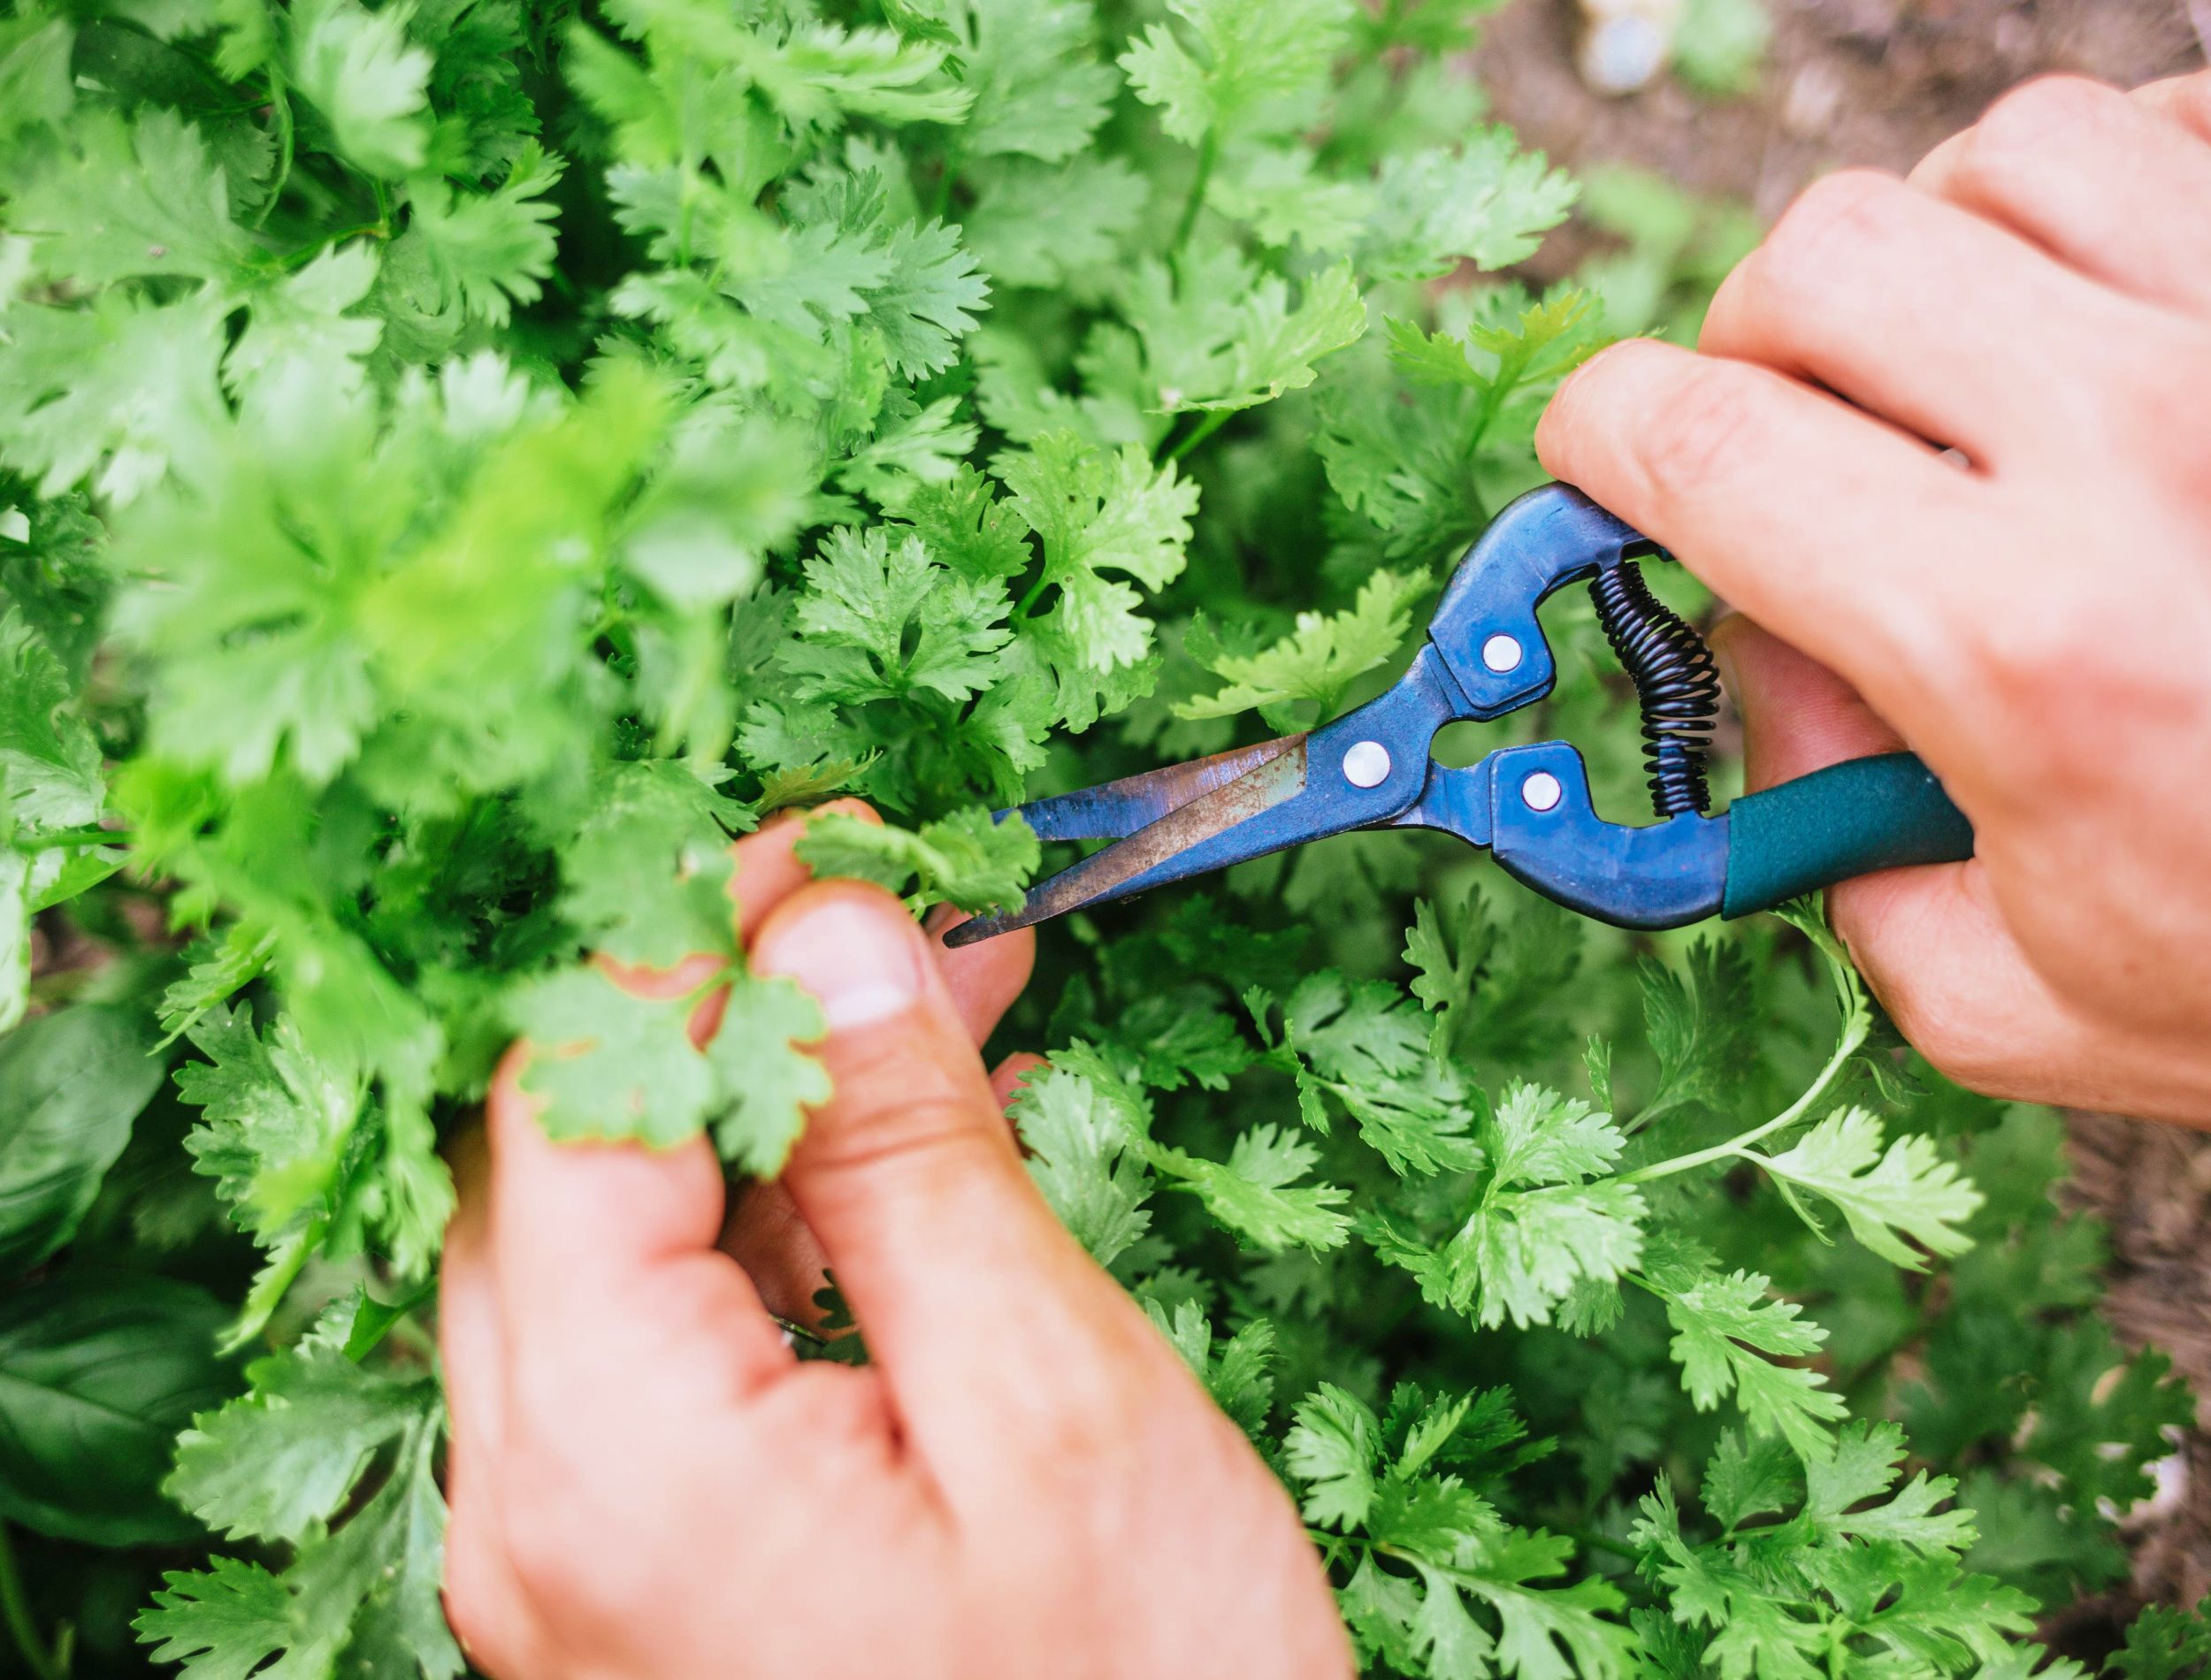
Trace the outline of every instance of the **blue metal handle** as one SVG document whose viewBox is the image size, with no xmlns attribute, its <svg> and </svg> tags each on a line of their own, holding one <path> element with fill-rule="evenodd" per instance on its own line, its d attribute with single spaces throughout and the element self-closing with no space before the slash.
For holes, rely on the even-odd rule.
<svg viewBox="0 0 2211 1680">
<path fill-rule="evenodd" d="M 1729 820 L 1689 814 L 1641 827 L 1610 823 L 1595 815 L 1581 754 L 1566 742 L 1547 742 L 1495 752 L 1467 769 L 1433 768 L 1421 798 L 1391 825 L 1442 830 L 1492 851 L 1501 866 L 1518 879 L 1561 905 L 1613 925 L 1639 929 L 1668 928 L 1704 920 L 1720 913 L 1728 879 Z"/>
<path fill-rule="evenodd" d="M 1467 718 L 1491 719 L 1542 698 L 1553 685 L 1556 666 L 1535 615 L 1541 602 L 1557 589 L 1630 555 L 1658 552 L 1650 540 L 1576 489 L 1557 483 L 1524 494 L 1503 509 L 1457 567 L 1433 615 L 1428 634 L 1468 703 Z"/>
</svg>

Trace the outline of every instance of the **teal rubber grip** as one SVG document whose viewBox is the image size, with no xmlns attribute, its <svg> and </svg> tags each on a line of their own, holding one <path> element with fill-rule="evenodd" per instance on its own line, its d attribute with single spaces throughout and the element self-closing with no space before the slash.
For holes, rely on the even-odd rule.
<svg viewBox="0 0 2211 1680">
<path fill-rule="evenodd" d="M 1728 811 L 1729 846 L 1722 915 L 1730 919 L 1773 907 L 1795 897 L 1869 873 L 1910 865 L 1962 860 L 1973 855 L 1973 831 L 1968 820 L 1949 799 L 1932 771 L 1913 753 L 1899 752 L 1848 760 L 1733 801 Z"/>
</svg>

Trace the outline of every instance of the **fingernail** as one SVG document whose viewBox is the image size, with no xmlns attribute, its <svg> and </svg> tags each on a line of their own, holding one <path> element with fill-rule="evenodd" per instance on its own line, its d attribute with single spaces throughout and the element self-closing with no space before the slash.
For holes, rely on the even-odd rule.
<svg viewBox="0 0 2211 1680">
<path fill-rule="evenodd" d="M 876 905 L 837 898 L 787 920 L 778 919 L 763 930 L 753 953 L 755 972 L 790 977 L 817 998 L 831 1030 L 861 1027 L 907 1012 L 922 994 L 922 943 L 894 905 Z"/>
</svg>

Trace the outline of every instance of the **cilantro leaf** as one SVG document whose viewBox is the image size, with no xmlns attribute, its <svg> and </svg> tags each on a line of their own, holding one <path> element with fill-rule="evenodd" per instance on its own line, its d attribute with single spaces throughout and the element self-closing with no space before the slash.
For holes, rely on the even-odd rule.
<svg viewBox="0 0 2211 1680">
<path fill-rule="evenodd" d="M 1774 1363 L 1768 1356 L 1799 1357 L 1817 1352 L 1826 1335 L 1821 1327 L 1802 1319 L 1795 1304 L 1770 1298 L 1768 1278 L 1745 1270 L 1727 1273 L 1673 1264 L 1653 1267 L 1651 1286 L 1663 1301 L 1675 1333 L 1671 1349 L 1681 1370 L 1681 1383 L 1700 1411 L 1711 1409 L 1732 1393 L 1756 1432 L 1778 1434 L 1809 1462 L 1825 1456 L 1832 1445 L 1828 1427 L 1845 1415 L 1844 1402 L 1815 1371 Z"/>
<path fill-rule="evenodd" d="M 1238 1136 L 1225 1164 L 1205 1160 L 1179 1149 L 1154 1147 L 1145 1152 L 1148 1162 L 1161 1177 L 1195 1194 L 1223 1226 L 1265 1252 L 1297 1246 L 1324 1252 L 1347 1240 L 1350 1221 L 1336 1210 L 1350 1198 L 1348 1190 L 1331 1185 L 1297 1187 L 1292 1182 L 1312 1170 L 1319 1152 L 1296 1134 L 1263 1125 Z"/>
<path fill-rule="evenodd" d="M 1154 261 L 1139 266 L 1123 307 L 1143 347 L 1150 406 L 1156 412 L 1235 411 L 1260 404 L 1314 382 L 1316 362 L 1360 339 L 1367 325 L 1367 314 L 1350 266 L 1342 263 L 1307 278 L 1294 307 L 1287 283 L 1273 277 L 1252 283 L 1235 252 L 1225 250 L 1212 257 L 1183 257 L 1173 269 Z M 1241 294 L 1242 303 L 1224 302 Z"/>
<path fill-rule="evenodd" d="M 11 220 L 34 241 L 33 258 L 44 270 L 93 285 L 142 276 L 172 276 L 224 285 L 233 282 L 256 252 L 253 242 L 231 218 L 227 173 L 210 155 L 201 132 L 174 112 L 157 108 L 141 112 L 130 122 L 111 111 L 90 112 L 72 126 L 73 152 L 48 165 L 14 195 Z"/>
<path fill-rule="evenodd" d="M 846 702 L 902 699 L 921 691 L 962 700 L 987 685 L 996 668 L 990 657 L 1010 640 L 1003 587 L 960 577 L 935 563 L 917 535 L 894 539 L 879 528 L 858 534 L 847 529 L 835 531 L 807 565 L 796 621 L 803 637 L 783 646 L 780 662 L 800 680 L 801 693 Z"/>
<path fill-rule="evenodd" d="M 973 911 L 1018 904 L 1041 855 L 1034 832 L 1015 814 L 997 821 L 981 808 L 970 807 L 914 831 L 832 813 L 813 820 L 799 844 L 799 855 L 820 874 L 852 876 L 900 892 L 918 875 L 918 895 Z"/>
<path fill-rule="evenodd" d="M 1100 1264 L 1110 1265 L 1146 1234 L 1151 1218 L 1144 1204 L 1151 1189 L 1143 1143 L 1150 1122 L 1138 1095 L 1087 1047 L 1077 1045 L 1056 1053 L 1051 1066 L 1029 1075 L 1017 1093 L 1011 1111 L 1028 1155 L 1029 1173 L 1060 1220 Z"/>
<path fill-rule="evenodd" d="M 1563 172 L 1551 170 L 1542 153 L 1521 152 L 1510 129 L 1496 127 L 1476 132 L 1456 153 L 1437 149 L 1386 161 L 1377 182 L 1375 202 L 1360 245 L 1361 265 L 1380 279 L 1419 279 L 1446 273 L 1462 256 L 1485 271 L 1509 267 L 1534 255 L 1542 233 L 1564 220 L 1575 202 L 1576 186 Z"/>
<path fill-rule="evenodd" d="M 1572 1545 L 1551 1536 L 1512 1529 L 1455 1475 L 1439 1473 L 1438 1462 L 1473 1409 L 1467 1400 L 1436 1398 L 1400 1440 L 1392 1440 L 1370 1408 L 1343 1390 L 1323 1383 L 1298 1409 L 1284 1449 L 1291 1477 L 1304 1485 L 1303 1508 L 1309 1522 L 1344 1532 L 1323 1545 L 1324 1553 L 1355 1564 L 1338 1600 L 1361 1653 L 1436 1675 L 1482 1677 L 1499 1672 L 1557 1680 L 1576 1673 L 1593 1677 L 1623 1676 L 1633 1643 L 1626 1629 L 1606 1618 L 1622 1604 L 1618 1592 L 1595 1578 L 1560 1587 L 1545 1584 L 1564 1569 Z"/>
<path fill-rule="evenodd" d="M 1299 613 L 1293 634 L 1256 654 L 1241 657 L 1222 653 L 1202 661 L 1229 685 L 1209 697 L 1176 703 L 1175 714 L 1187 720 L 1224 716 L 1253 708 L 1267 714 L 1289 703 L 1310 703 L 1314 722 L 1326 722 L 1336 713 L 1349 683 L 1395 654 L 1411 627 L 1410 608 L 1429 587 L 1425 577 L 1382 570 L 1373 574 L 1361 587 L 1353 607 L 1333 615 Z"/>
<path fill-rule="evenodd" d="M 1136 229 L 1150 196 L 1150 183 L 1119 158 L 1077 157 L 1054 169 L 1012 163 L 974 172 L 977 202 L 963 221 L 963 238 L 978 263 L 998 286 L 1035 287 L 1082 284 L 1116 256 L 1123 239 Z"/>
<path fill-rule="evenodd" d="M 2129 1628 L 2124 1646 L 2108 1660 L 2105 1671 L 2126 1676 L 2126 1680 L 2181 1680 L 2182 1676 L 2200 1674 L 2211 1664 L 2211 1599 L 2205 1599 L 2192 1612 L 2179 1607 L 2148 1606 Z"/>
<path fill-rule="evenodd" d="M 764 1180 L 779 1174 L 801 1130 L 806 1111 L 828 1101 L 832 1090 L 825 1069 L 804 1047 L 818 1042 L 827 1031 L 817 1002 L 787 979 L 733 976 L 721 1023 L 707 1049 L 708 1059 L 719 1076 L 721 1111 L 713 1121 L 715 1142 L 723 1158 L 741 1172 Z"/>
<path fill-rule="evenodd" d="M 1151 625 L 1135 612 L 1144 599 L 1135 587 L 1106 574 L 1113 571 L 1153 592 L 1163 588 L 1182 570 L 1198 493 L 1195 484 L 1179 477 L 1172 463 L 1155 469 L 1143 452 L 1131 447 L 1112 454 L 1090 447 L 1070 432 L 1054 431 L 1037 439 L 1026 450 L 998 456 L 992 468 L 1010 493 L 1008 505 L 1040 540 L 1041 567 L 1021 615 L 1048 591 L 1057 589 L 1060 598 L 1041 617 L 1029 619 L 1024 638 L 1040 643 L 1054 667 L 1104 673 L 1140 661 L 1151 647 Z"/>
<path fill-rule="evenodd" d="M 1487 1326 L 1548 1323 L 1579 1285 L 1609 1283 L 1632 1270 L 1641 1258 L 1644 1203 L 1635 1187 L 1606 1176 L 1624 1142 L 1610 1118 L 1532 1085 L 1513 1086 L 1480 1130 L 1486 1167 L 1481 1188 L 1454 1229 L 1434 1243 L 1383 1216 L 1371 1217 L 1365 1228 L 1383 1259 L 1413 1272 L 1427 1299 Z"/>
<path fill-rule="evenodd" d="M 1958 1226 L 1981 1206 L 1981 1195 L 1962 1179 L 1955 1165 L 1941 1160 L 1932 1140 L 1916 1134 L 1897 1138 L 1882 1153 L 1880 1124 L 1869 1111 L 1851 1107 L 1818 1124 L 1789 1149 L 1773 1157 L 1752 1157 L 1779 1179 L 1825 1196 L 1840 1209 L 1854 1235 L 1881 1256 L 1909 1270 L 1921 1270 L 1924 1262 L 1901 1238 L 1909 1235 L 1939 1255 L 1955 1255 L 1970 1245 L 1970 1238 Z"/>
<path fill-rule="evenodd" d="M 666 1148 L 700 1131 L 712 1108 L 715 1087 L 713 1069 L 689 1036 L 688 1024 L 695 998 L 639 997 L 595 967 L 557 970 L 536 981 L 514 1001 L 515 1027 L 539 1047 L 522 1079 L 522 1089 L 542 1100 L 538 1119 L 555 1139 L 634 1138 Z"/>
<path fill-rule="evenodd" d="M 1719 1105 L 1742 1079 L 1750 1051 L 1746 1028 L 1750 992 L 1748 965 L 1737 947 L 1700 940 L 1689 948 L 1687 982 L 1665 966 L 1647 959 L 1640 970 L 1647 1039 L 1660 1065 L 1657 1088 L 1635 1117 L 1641 1128 L 1678 1107 Z"/>
<path fill-rule="evenodd" d="M 1327 1123 L 1322 1092 L 1335 1098 L 1351 1116 L 1363 1137 L 1399 1174 L 1462 1171 L 1481 1159 L 1480 1149 L 1467 1134 L 1474 1114 L 1472 1096 L 1456 1068 L 1428 1055 L 1421 1018 L 1403 996 L 1381 982 L 1350 982 L 1326 970 L 1304 981 L 1283 1004 L 1281 1050 L 1299 1078 L 1301 1110 L 1308 1124 L 1325 1130 Z"/>
<path fill-rule="evenodd" d="M 421 1392 L 405 1379 L 364 1369 L 340 1355 L 279 1355 L 256 1363 L 249 1371 L 253 1392 L 213 1413 L 203 1414 L 178 1439 L 176 1469 L 167 1485 L 171 1495 L 226 1537 L 298 1542 L 314 1534 L 340 1510 L 375 1452 L 409 1430 Z"/>
<path fill-rule="evenodd" d="M 1169 11 L 1188 27 L 1190 46 L 1170 24 L 1153 23 L 1120 60 L 1138 98 L 1161 109 L 1161 123 L 1170 135 L 1192 145 L 1205 139 L 1232 140 L 1300 129 L 1313 120 L 1332 61 L 1345 47 L 1353 9 L 1347 0 L 1294 0 L 1271 5 L 1261 0 L 1169 0 Z"/>
<path fill-rule="evenodd" d="M 1222 1410 L 1250 1436 L 1259 1433 L 1273 1404 L 1274 1329 L 1266 1319 L 1253 1319 L 1224 1341 L 1218 1339 L 1202 1306 L 1195 1301 L 1179 1301 L 1170 1311 L 1157 1300 L 1147 1296 L 1143 1303 L 1147 1313 Z"/>
<path fill-rule="evenodd" d="M 425 105 L 433 57 L 405 39 L 406 11 L 393 8 L 373 12 L 352 0 L 302 0 L 289 12 L 287 44 L 293 80 L 328 121 L 337 151 L 366 172 L 392 179 L 420 168 L 427 158 L 431 126 Z"/>
<path fill-rule="evenodd" d="M 1050 162 L 1065 159 L 1082 150 L 1105 117 L 1121 77 L 1088 50 L 1097 30 L 1093 9 L 1086 0 L 966 0 L 969 40 L 961 43 L 967 85 L 975 99 L 960 132 L 961 149 L 973 157 L 1016 153 Z"/>
<path fill-rule="evenodd" d="M 446 1508 L 432 1468 L 443 1409 L 435 1381 L 366 1372 L 344 1353 L 346 1323 L 335 1322 L 299 1347 L 255 1364 L 253 1394 L 196 1421 L 183 1439 L 171 1490 L 206 1521 L 238 1538 L 256 1536 L 292 1542 L 295 1556 L 279 1574 L 218 1555 L 205 1572 L 173 1571 L 134 1624 L 141 1640 L 184 1662 L 187 1676 L 242 1676 L 274 1653 L 298 1673 L 328 1674 L 341 1657 L 379 1671 L 451 1680 L 464 1666 L 440 1609 Z M 363 1501 L 352 1502 L 373 1463 L 382 1466 L 383 1482 Z"/>
<path fill-rule="evenodd" d="M 456 194 L 441 184 L 417 186 L 411 194 L 412 215 L 407 237 L 421 241 L 431 271 L 467 317 L 499 326 L 509 320 L 513 304 L 536 302 L 553 263 L 556 245 L 551 227 L 557 208 L 544 197 L 559 181 L 565 165 L 531 141 L 517 152 L 501 187 L 485 194 Z"/>
</svg>

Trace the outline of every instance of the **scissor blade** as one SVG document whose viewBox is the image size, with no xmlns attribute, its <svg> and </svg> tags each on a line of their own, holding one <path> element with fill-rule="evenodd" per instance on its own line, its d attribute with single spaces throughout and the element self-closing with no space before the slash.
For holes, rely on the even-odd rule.
<svg viewBox="0 0 2211 1680">
<path fill-rule="evenodd" d="M 947 932 L 946 944 L 963 945 L 1067 913 L 1264 856 L 1305 842 L 1389 821 L 1419 799 L 1427 778 L 1429 745 L 1440 726 L 1460 714 L 1465 697 L 1442 676 L 1433 647 L 1423 650 L 1396 684 L 1355 711 L 1310 734 L 1264 745 L 1281 749 L 1241 775 L 1197 794 L 1167 813 L 1030 890 L 1024 905 L 1011 912 L 967 921 Z"/>
<path fill-rule="evenodd" d="M 1243 775 L 1197 793 L 1139 830 L 1031 888 L 1023 905 L 1015 910 L 964 922 L 945 934 L 946 945 L 963 945 L 1220 865 L 1211 861 L 1176 867 L 1207 842 L 1297 797 L 1305 787 L 1305 737 L 1298 736 L 1264 745 L 1274 751 Z M 1263 845 L 1253 856 L 1296 843 L 1299 835 Z"/>
<path fill-rule="evenodd" d="M 1304 736 L 1298 733 L 1036 801 L 1017 808 L 1034 831 L 1043 839 L 1116 838 L 1132 836 L 1204 794 L 1228 784 L 1304 743 Z"/>
</svg>

